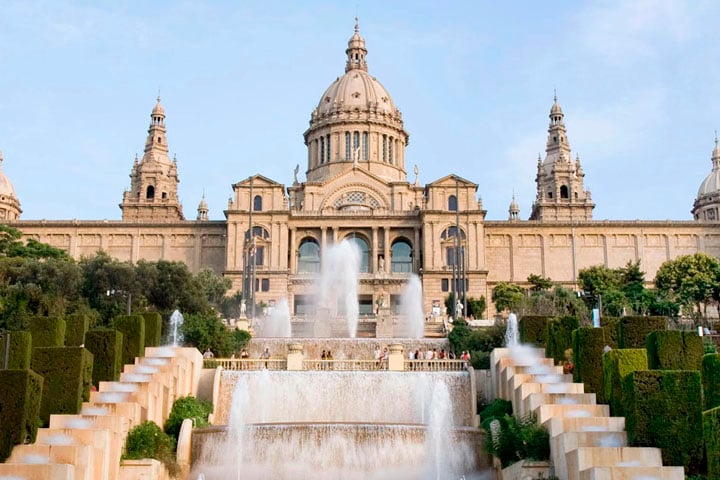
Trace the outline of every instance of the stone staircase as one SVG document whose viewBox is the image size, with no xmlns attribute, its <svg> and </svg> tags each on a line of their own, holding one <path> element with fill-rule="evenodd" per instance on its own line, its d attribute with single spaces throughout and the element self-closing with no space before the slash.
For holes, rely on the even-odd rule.
<svg viewBox="0 0 720 480">
<path fill-rule="evenodd" d="M 661 452 L 658 448 L 628 447 L 624 417 L 610 417 L 609 406 L 596 404 L 595 394 L 585 393 L 583 383 L 572 383 L 572 376 L 563 374 L 562 367 L 555 367 L 552 359 L 544 358 L 544 350 L 522 346 L 511 349 L 495 349 L 490 357 L 494 397 L 512 401 L 514 414 L 523 415 L 533 413 L 537 416 L 538 422 L 546 426 L 550 435 L 551 458 L 556 476 L 561 480 L 628 480 L 635 479 L 684 480 L 684 467 L 667 467 L 662 465 Z"/>
<path fill-rule="evenodd" d="M 120 461 L 126 437 L 131 428 L 146 420 L 151 420 L 162 427 L 176 398 L 196 394 L 202 365 L 202 355 L 194 348 L 158 348 L 146 348 L 146 356 L 135 360 L 135 364 L 125 366 L 119 382 L 101 382 L 97 392 L 91 392 L 90 401 L 83 404 L 81 412 L 76 415 L 51 415 L 49 427 L 39 429 L 35 443 L 16 446 L 5 463 L 0 464 L 0 478 L 35 480 L 126 480 L 145 478 L 158 478 L 124 470 Z"/>
</svg>

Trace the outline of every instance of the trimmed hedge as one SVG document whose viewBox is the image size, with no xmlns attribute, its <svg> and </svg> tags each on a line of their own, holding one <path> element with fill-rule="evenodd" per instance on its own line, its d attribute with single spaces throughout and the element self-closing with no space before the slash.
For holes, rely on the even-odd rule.
<svg viewBox="0 0 720 480">
<path fill-rule="evenodd" d="M 43 377 L 30 370 L 2 370 L 0 374 L 0 462 L 4 462 L 10 454 L 14 445 L 34 442 L 36 437 L 43 386 Z"/>
<path fill-rule="evenodd" d="M 703 339 L 695 332 L 661 330 L 650 333 L 647 338 L 647 345 L 649 369 L 672 370 L 699 370 L 704 352 Z"/>
<path fill-rule="evenodd" d="M 705 409 L 709 410 L 720 406 L 720 354 L 707 354 L 702 357 L 701 369 L 704 395 L 705 405 Z"/>
<path fill-rule="evenodd" d="M 114 322 L 114 327 L 124 335 L 123 347 L 122 364 L 133 364 L 136 357 L 143 357 L 145 346 L 145 321 L 142 315 L 124 315 L 115 317 Z"/>
<path fill-rule="evenodd" d="M 604 349 L 607 344 L 605 328 L 580 327 L 572 333 L 573 345 L 573 358 L 574 368 L 573 373 L 575 382 L 583 382 L 585 385 L 585 393 L 596 393 L 596 398 L 598 403 L 607 403 L 604 395 L 603 376 L 603 363 L 602 358 Z"/>
<path fill-rule="evenodd" d="M 29 330 L 32 336 L 32 348 L 57 347 L 64 347 L 65 341 L 66 323 L 64 319 L 56 317 L 32 317 L 29 322 Z"/>
<path fill-rule="evenodd" d="M 645 370 L 632 372 L 625 377 L 623 385 L 623 407 L 626 418 L 626 429 L 630 445 L 662 448 L 663 465 L 685 466 L 686 474 L 698 473 L 702 467 L 703 456 L 702 419 L 702 393 L 700 372 L 691 371 Z"/>
<path fill-rule="evenodd" d="M 88 316 L 80 314 L 76 314 L 72 315 L 65 316 L 66 325 L 65 340 L 64 346 L 80 346 L 85 342 L 84 337 L 89 328 L 90 323 L 90 319 Z"/>
<path fill-rule="evenodd" d="M 606 330 L 606 340 L 608 340 L 608 345 L 614 348 L 618 348 L 620 344 L 620 323 L 623 317 L 601 317 L 601 327 Z"/>
<path fill-rule="evenodd" d="M 162 316 L 156 312 L 144 312 L 140 315 L 145 319 L 145 338 L 144 347 L 156 347 L 161 345 L 162 341 Z"/>
<path fill-rule="evenodd" d="M 32 342 L 32 338 L 30 332 L 26 331 L 10 331 L 3 334 L 4 335 L 10 334 L 10 340 L 7 370 L 22 370 L 29 369 L 30 365 Z M 5 337 L 0 340 L 0 369 L 5 359 Z"/>
<path fill-rule="evenodd" d="M 532 344 L 539 347 L 545 347 L 547 339 L 547 322 L 554 317 L 546 316 L 523 316 L 519 321 L 518 326 L 520 342 L 524 344 Z"/>
<path fill-rule="evenodd" d="M 123 334 L 119 331 L 112 329 L 89 330 L 85 336 L 85 348 L 89 350 L 93 355 L 92 383 L 97 386 L 100 381 L 115 381 L 118 379 L 123 366 Z"/>
<path fill-rule="evenodd" d="M 44 425 L 48 425 L 50 414 L 58 413 L 76 414 L 80 411 L 83 401 L 88 401 L 92 376 L 93 357 L 91 352 L 82 347 L 50 347 L 33 349 L 31 369 L 44 377 L 44 384 L 42 400 L 40 411 L 40 417 Z"/>
<path fill-rule="evenodd" d="M 652 332 L 657 331 L 666 330 L 666 321 L 665 317 L 653 316 L 628 316 L 621 319 L 619 325 L 619 339 L 618 346 L 623 349 L 642 348 L 646 348 L 646 337 Z"/>
<path fill-rule="evenodd" d="M 648 357 L 647 350 L 643 349 L 614 349 L 602 355 L 603 370 L 603 391 L 605 400 L 609 403 L 612 416 L 624 416 L 622 405 L 622 391 L 623 381 L 626 376 L 634 371 L 648 369 Z"/>
<path fill-rule="evenodd" d="M 546 357 L 552 357 L 557 363 L 565 360 L 564 354 L 567 349 L 572 347 L 572 332 L 579 327 L 579 320 L 575 317 L 567 316 L 563 317 L 550 319 L 547 323 L 547 336 Z"/>
<path fill-rule="evenodd" d="M 707 478 L 710 480 L 720 479 L 720 407 L 707 410 L 703 414 L 703 433 L 705 444 L 705 448 L 707 463 Z"/>
</svg>

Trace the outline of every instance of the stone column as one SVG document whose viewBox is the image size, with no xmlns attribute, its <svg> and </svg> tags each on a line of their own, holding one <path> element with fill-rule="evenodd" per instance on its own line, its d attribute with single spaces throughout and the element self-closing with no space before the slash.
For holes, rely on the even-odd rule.
<svg viewBox="0 0 720 480">
<path fill-rule="evenodd" d="M 294 274 L 297 273 L 297 258 L 296 235 L 296 228 L 292 227 L 289 230 L 289 243 L 288 248 L 290 255 L 290 264 L 289 266 L 290 274 Z"/>
<path fill-rule="evenodd" d="M 386 226 L 384 228 L 384 254 L 385 272 L 391 272 L 391 266 L 390 243 L 390 227 Z"/>
<path fill-rule="evenodd" d="M 298 343 L 288 343 L 287 368 L 288 371 L 299 371 L 303 370 L 303 357 L 302 344 Z"/>
<path fill-rule="evenodd" d="M 370 271 L 373 273 L 378 273 L 377 264 L 378 266 L 378 227 L 372 227 L 372 244 L 370 248 L 371 252 L 370 265 Z"/>
<path fill-rule="evenodd" d="M 420 241 L 420 228 L 415 226 L 414 231 L 414 240 L 412 252 L 413 257 L 412 268 L 414 273 L 418 273 L 421 266 L 420 263 L 420 254 L 421 250 Z"/>
<path fill-rule="evenodd" d="M 389 349 L 388 370 L 393 371 L 404 371 L 405 367 L 404 360 L 403 348 L 401 344 L 397 343 L 389 344 Z"/>
</svg>

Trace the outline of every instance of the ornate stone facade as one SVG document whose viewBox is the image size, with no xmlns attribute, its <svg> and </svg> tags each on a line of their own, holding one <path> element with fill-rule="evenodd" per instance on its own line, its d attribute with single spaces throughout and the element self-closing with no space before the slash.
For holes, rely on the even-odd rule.
<svg viewBox="0 0 720 480">
<path fill-rule="evenodd" d="M 67 250 L 75 258 L 103 249 L 121 260 L 162 259 L 186 262 L 193 271 L 209 267 L 231 279 L 235 290 L 243 288 L 243 271 L 252 260 L 255 265 L 256 300 L 267 302 L 287 297 L 292 312 L 303 315 L 311 302 L 313 274 L 319 270 L 323 248 L 347 238 L 362 250 L 359 296 L 361 313 L 370 314 L 381 304 L 393 310 L 412 272 L 422 279 L 425 312 L 448 295 L 457 251 L 470 297 L 491 296 L 493 286 L 502 281 L 525 282 L 529 273 L 540 274 L 569 286 L 576 286 L 579 269 L 598 264 L 617 267 L 638 259 L 649 280 L 665 260 L 701 251 L 720 257 L 720 233 L 717 214 L 720 197 L 718 177 L 720 150 L 715 147 L 712 172 L 701 188 L 693 210 L 696 221 L 592 221 L 592 198 L 583 183 L 584 173 L 577 156 L 573 161 L 562 111 L 556 99 L 551 108 L 545 159 L 538 158 L 537 195 L 529 221 L 522 221 L 516 201 L 511 202 L 508 221 L 486 221 L 477 184 L 452 174 L 420 186 L 416 166 L 410 181 L 406 172 L 405 149 L 409 140 L 401 114 L 386 89 L 368 73 L 366 45 L 357 25 L 348 45 L 345 72 L 322 95 L 303 136 L 308 150 L 305 182 L 298 181 L 299 165 L 291 187 L 257 174 L 235 183 L 223 221 L 208 221 L 208 207 L 204 200 L 199 203 L 197 220 L 184 220 L 177 194 L 178 164 L 168 159 L 164 111 L 159 101 L 153 110 L 143 159 L 133 164 L 130 190 L 123 194 L 122 221 L 15 221 L 25 235 Z M 0 172 L 0 200 L 0 207 L 11 221 L 20 214 L 19 203 L 9 183 Z"/>
</svg>

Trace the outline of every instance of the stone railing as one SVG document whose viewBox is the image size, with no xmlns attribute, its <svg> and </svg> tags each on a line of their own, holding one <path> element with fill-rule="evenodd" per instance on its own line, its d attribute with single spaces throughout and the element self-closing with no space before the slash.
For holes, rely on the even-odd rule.
<svg viewBox="0 0 720 480">
<path fill-rule="evenodd" d="M 379 362 L 373 359 L 359 360 L 350 360 L 346 359 L 334 360 L 310 359 L 312 360 L 303 360 L 303 370 L 327 370 L 350 371 L 384 370 L 388 368 L 387 362 Z"/>
<path fill-rule="evenodd" d="M 204 362 L 203 368 L 213 369 L 220 366 L 227 370 L 261 370 L 265 369 L 272 370 L 287 370 L 287 360 L 283 358 L 257 359 L 248 359 L 214 358 L 212 359 L 205 359 Z"/>
<path fill-rule="evenodd" d="M 405 371 L 463 371 L 468 367 L 468 362 L 463 360 L 451 359 L 416 360 L 405 359 Z"/>
</svg>

